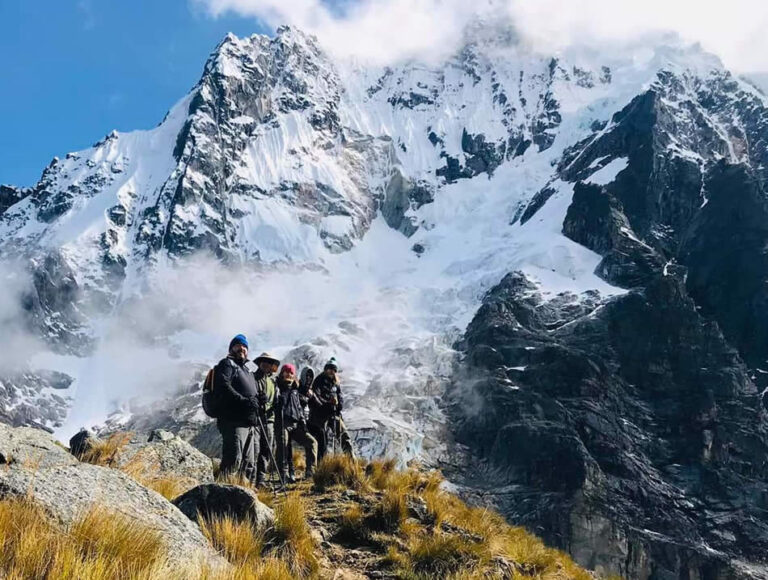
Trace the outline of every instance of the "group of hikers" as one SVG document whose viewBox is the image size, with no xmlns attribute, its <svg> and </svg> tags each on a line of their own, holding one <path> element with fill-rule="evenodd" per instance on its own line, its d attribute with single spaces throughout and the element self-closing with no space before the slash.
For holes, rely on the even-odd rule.
<svg viewBox="0 0 768 580">
<path fill-rule="evenodd" d="M 212 369 L 205 381 L 203 393 L 203 407 L 208 415 L 216 418 L 223 442 L 220 472 L 223 476 L 240 473 L 257 486 L 265 486 L 270 466 L 274 467 L 282 484 L 296 482 L 292 452 L 293 442 L 304 448 L 306 456 L 305 478 L 312 477 L 317 462 L 327 453 L 331 438 L 346 454 L 353 455 L 351 440 L 341 416 L 343 401 L 338 375 L 339 367 L 334 357 L 324 365 L 322 373 L 316 376 L 312 367 L 304 367 L 298 376 L 295 365 L 287 363 L 280 366 L 280 360 L 267 352 L 262 353 L 251 362 L 248 357 L 249 344 L 245 335 L 239 333 L 230 342 L 227 356 Z"/>
</svg>

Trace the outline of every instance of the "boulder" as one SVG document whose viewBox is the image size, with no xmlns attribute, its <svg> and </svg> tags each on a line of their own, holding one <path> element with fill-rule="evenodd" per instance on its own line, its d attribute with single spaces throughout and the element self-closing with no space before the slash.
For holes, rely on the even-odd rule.
<svg viewBox="0 0 768 580">
<path fill-rule="evenodd" d="M 61 465 L 73 465 L 78 463 L 77 459 L 74 457 L 47 432 L 29 427 L 20 427 L 16 428 L 0 423 L 0 464 L 25 466 L 30 469 L 37 468 L 46 468 Z"/>
<path fill-rule="evenodd" d="M 135 471 L 147 476 L 157 478 L 172 478 L 188 481 L 189 487 L 213 481 L 213 468 L 211 459 L 177 436 L 167 431 L 158 429 L 151 432 L 149 436 L 144 435 L 136 436 L 122 448 L 116 457 L 113 466 L 131 472 Z"/>
<path fill-rule="evenodd" d="M 193 520 L 197 520 L 198 513 L 207 518 L 228 515 L 239 520 L 250 518 L 260 527 L 266 527 L 274 524 L 275 518 L 274 511 L 260 501 L 254 492 L 241 486 L 221 484 L 205 484 L 196 487 L 175 499 L 173 503 L 184 515 Z"/>
<path fill-rule="evenodd" d="M 192 558 L 199 557 L 215 565 L 223 565 L 224 561 L 216 553 L 198 527 L 159 494 L 141 485 L 127 475 L 117 470 L 79 462 L 63 448 L 47 433 L 27 428 L 11 428 L 0 424 L 0 448 L 5 468 L 0 469 L 0 499 L 13 498 L 29 498 L 64 525 L 71 523 L 75 518 L 94 506 L 115 513 L 123 514 L 160 533 L 165 540 L 171 560 L 186 563 Z"/>
<path fill-rule="evenodd" d="M 101 440 L 96 434 L 89 430 L 84 428 L 74 435 L 69 441 L 70 453 L 81 460 L 83 456 L 97 444 L 101 442 Z"/>
</svg>

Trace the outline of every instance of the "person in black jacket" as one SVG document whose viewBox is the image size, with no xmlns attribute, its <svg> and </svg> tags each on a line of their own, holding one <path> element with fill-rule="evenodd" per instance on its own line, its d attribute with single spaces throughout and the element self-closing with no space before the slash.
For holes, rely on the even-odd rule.
<svg viewBox="0 0 768 580">
<path fill-rule="evenodd" d="M 292 466 L 291 452 L 292 448 L 291 441 L 295 441 L 304 448 L 306 456 L 306 467 L 305 478 L 311 478 L 313 474 L 317 456 L 317 440 L 308 433 L 303 408 L 304 404 L 299 384 L 296 380 L 296 372 L 293 364 L 284 364 L 277 379 L 278 395 L 277 401 L 276 420 L 277 462 L 284 481 L 295 482 Z"/>
<path fill-rule="evenodd" d="M 328 443 L 327 431 L 330 429 L 336 441 L 340 441 L 342 450 L 350 456 L 354 456 L 351 440 L 341 415 L 343 407 L 343 398 L 338 378 L 338 365 L 335 358 L 331 358 L 324 366 L 324 371 L 314 381 L 312 388 L 312 394 L 309 401 L 310 410 L 309 425 L 310 432 L 318 442 L 318 461 L 326 455 Z"/>
<path fill-rule="evenodd" d="M 217 421 L 217 426 L 221 434 L 223 443 L 220 473 L 225 476 L 234 473 L 241 473 L 252 482 L 256 475 L 256 461 L 259 451 L 259 409 L 264 405 L 263 396 L 259 394 L 253 374 L 254 369 L 248 358 L 248 340 L 243 334 L 237 334 L 230 343 L 228 355 L 217 364 L 214 371 L 214 380 L 221 397 L 222 411 Z"/>
</svg>

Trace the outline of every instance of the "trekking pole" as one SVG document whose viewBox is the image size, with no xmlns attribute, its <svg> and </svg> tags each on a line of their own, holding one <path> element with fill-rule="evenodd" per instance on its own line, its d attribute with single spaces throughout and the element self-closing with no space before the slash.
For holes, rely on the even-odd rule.
<svg viewBox="0 0 768 580">
<path fill-rule="evenodd" d="M 339 418 L 337 414 L 334 418 L 334 454 L 338 454 L 339 444 L 339 437 L 340 427 Z"/>
<path fill-rule="evenodd" d="M 281 488 L 284 494 L 287 495 L 287 491 L 281 475 L 278 470 L 276 461 L 270 444 L 268 439 L 266 430 L 264 429 L 264 425 L 261 419 L 260 413 L 256 412 L 257 417 L 261 431 L 264 435 L 264 438 L 267 444 L 268 451 L 273 465 L 277 473 L 281 486 Z"/>
</svg>

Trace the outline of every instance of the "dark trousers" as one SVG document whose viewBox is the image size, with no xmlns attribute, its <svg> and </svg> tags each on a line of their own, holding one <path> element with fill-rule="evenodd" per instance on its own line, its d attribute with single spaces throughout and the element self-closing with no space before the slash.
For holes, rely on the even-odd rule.
<svg viewBox="0 0 768 580">
<path fill-rule="evenodd" d="M 261 433 L 259 440 L 259 446 L 257 456 L 256 481 L 261 484 L 265 481 L 266 474 L 272 467 L 272 458 L 274 451 L 274 423 L 270 422 L 265 422 L 262 418 L 262 423 L 265 429 L 265 433 Z"/>
<path fill-rule="evenodd" d="M 219 473 L 223 476 L 235 474 L 241 474 L 252 482 L 256 474 L 256 459 L 259 454 L 259 430 L 251 426 L 244 426 L 240 423 L 235 423 L 221 419 L 217 421 L 217 426 L 221 434 L 223 443 L 222 450 L 222 459 Z"/>
<path fill-rule="evenodd" d="M 317 457 L 319 462 L 325 456 L 328 451 L 329 443 L 339 442 L 341 447 L 342 451 L 350 456 L 354 457 L 354 454 L 350 436 L 347 430 L 343 420 L 340 416 L 328 418 L 323 424 L 311 423 L 309 427 L 310 434 L 318 441 L 318 452 Z M 329 433 L 334 439 L 329 442 Z"/>
<path fill-rule="evenodd" d="M 308 432 L 304 423 L 299 423 L 287 421 L 281 427 L 281 423 L 278 419 L 276 432 L 277 448 L 277 460 L 280 471 L 285 477 L 290 469 L 293 474 L 292 449 L 292 441 L 294 441 L 303 447 L 305 451 L 306 473 L 308 475 L 312 474 L 317 460 L 318 443 L 316 439 Z"/>
</svg>

